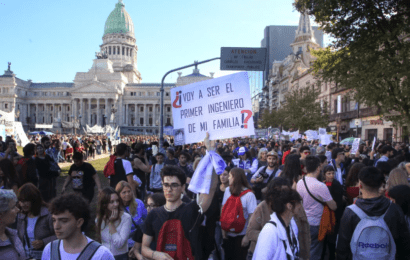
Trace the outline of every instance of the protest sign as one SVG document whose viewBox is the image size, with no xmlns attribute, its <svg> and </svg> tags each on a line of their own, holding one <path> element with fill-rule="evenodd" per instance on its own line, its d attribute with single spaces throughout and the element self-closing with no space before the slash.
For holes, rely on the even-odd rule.
<svg viewBox="0 0 410 260">
<path fill-rule="evenodd" d="M 301 137 L 299 135 L 299 130 L 296 131 L 292 132 L 289 133 L 290 142 L 291 141 L 293 141 Z"/>
<path fill-rule="evenodd" d="M 372 144 L 372 152 L 374 149 L 376 141 L 376 137 L 375 136 Z"/>
<path fill-rule="evenodd" d="M 325 135 L 326 133 L 326 128 L 319 128 L 319 135 Z"/>
<path fill-rule="evenodd" d="M 352 144 L 352 148 L 350 153 L 353 154 L 355 154 L 359 148 L 360 142 L 360 138 L 355 138 Z"/>
<path fill-rule="evenodd" d="M 332 137 L 332 135 L 324 134 L 323 135 L 319 135 L 319 138 L 321 145 L 328 145 L 333 142 Z"/>
<path fill-rule="evenodd" d="M 184 144 L 188 144 L 202 141 L 205 137 L 206 132 L 209 132 L 211 140 L 254 135 L 254 126 L 248 74 L 246 71 L 221 77 L 194 83 L 189 85 L 181 86 L 171 89 L 171 94 L 172 110 L 174 126 L 174 135 L 176 130 L 183 130 L 178 133 L 182 139 Z"/>
<path fill-rule="evenodd" d="M 266 138 L 268 135 L 268 129 L 255 129 L 255 138 Z"/>
<path fill-rule="evenodd" d="M 309 130 L 305 131 L 306 136 L 307 140 L 308 141 L 310 141 L 314 140 L 319 139 L 317 131 L 312 130 Z"/>
</svg>

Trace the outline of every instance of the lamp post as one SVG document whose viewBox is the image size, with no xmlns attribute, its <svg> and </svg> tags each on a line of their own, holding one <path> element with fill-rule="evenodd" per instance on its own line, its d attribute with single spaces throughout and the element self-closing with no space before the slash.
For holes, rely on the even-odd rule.
<svg viewBox="0 0 410 260">
<path fill-rule="evenodd" d="M 159 148 L 161 149 L 164 141 L 163 132 L 164 123 L 163 119 L 164 113 L 164 81 L 167 75 L 173 72 L 190 67 L 196 66 L 194 67 L 196 67 L 200 64 L 206 63 L 215 60 L 220 59 L 220 56 L 216 58 L 210 59 L 199 62 L 195 61 L 195 63 L 168 71 L 163 77 L 161 82 L 160 95 L 160 126 L 159 133 L 160 131 L 159 138 Z"/>
</svg>

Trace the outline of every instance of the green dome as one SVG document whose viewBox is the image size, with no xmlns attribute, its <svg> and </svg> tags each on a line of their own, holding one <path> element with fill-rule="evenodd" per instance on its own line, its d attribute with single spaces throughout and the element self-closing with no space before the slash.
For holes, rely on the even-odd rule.
<svg viewBox="0 0 410 260">
<path fill-rule="evenodd" d="M 135 37 L 134 34 L 134 26 L 131 18 L 127 11 L 125 9 L 124 5 L 121 0 L 119 0 L 119 1 L 116 5 L 114 10 L 111 12 L 106 21 L 105 25 L 104 36 L 107 34 L 113 34 L 118 33 L 127 34 L 130 36 Z"/>
</svg>

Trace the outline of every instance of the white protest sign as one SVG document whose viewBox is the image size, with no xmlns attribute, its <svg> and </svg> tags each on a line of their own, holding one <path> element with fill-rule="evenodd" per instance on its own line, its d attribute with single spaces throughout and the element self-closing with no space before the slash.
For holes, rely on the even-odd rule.
<svg viewBox="0 0 410 260">
<path fill-rule="evenodd" d="M 174 131 L 179 130 L 179 138 L 183 143 L 188 144 L 202 141 L 205 137 L 206 132 L 209 132 L 211 141 L 212 140 L 255 135 L 250 91 L 249 80 L 247 72 L 242 72 L 195 83 L 189 85 L 181 86 L 171 89 L 171 96 Z"/>
<path fill-rule="evenodd" d="M 317 131 L 312 130 L 309 130 L 305 131 L 306 136 L 307 140 L 308 141 L 310 141 L 314 140 L 319 139 Z"/>
<path fill-rule="evenodd" d="M 372 144 L 372 152 L 374 149 L 376 141 L 376 137 L 375 136 Z"/>
<path fill-rule="evenodd" d="M 326 133 L 326 128 L 319 128 L 319 135 L 325 135 Z"/>
<path fill-rule="evenodd" d="M 289 136 L 291 142 L 292 141 L 293 141 L 299 138 L 299 130 L 293 132 L 290 132 Z"/>
<path fill-rule="evenodd" d="M 319 135 L 320 143 L 323 145 L 328 145 L 333 142 L 332 137 L 332 135 L 325 134 L 323 135 Z"/>
<path fill-rule="evenodd" d="M 360 142 L 360 138 L 355 138 L 352 144 L 351 154 L 355 154 L 359 148 Z"/>
</svg>

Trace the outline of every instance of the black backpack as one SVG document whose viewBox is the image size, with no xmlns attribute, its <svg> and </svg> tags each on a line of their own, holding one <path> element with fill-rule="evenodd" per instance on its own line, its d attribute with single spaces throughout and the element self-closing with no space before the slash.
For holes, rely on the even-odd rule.
<svg viewBox="0 0 410 260">
<path fill-rule="evenodd" d="M 91 241 L 93 242 L 88 243 L 86 247 L 82 250 L 81 254 L 78 256 L 77 260 L 91 260 L 94 255 L 99 248 L 100 248 L 101 244 L 95 241 Z M 60 248 L 61 239 L 59 239 L 52 242 L 51 245 L 50 255 L 50 259 L 55 260 L 62 260 L 61 258 L 60 251 L 59 246 Z"/>
</svg>

